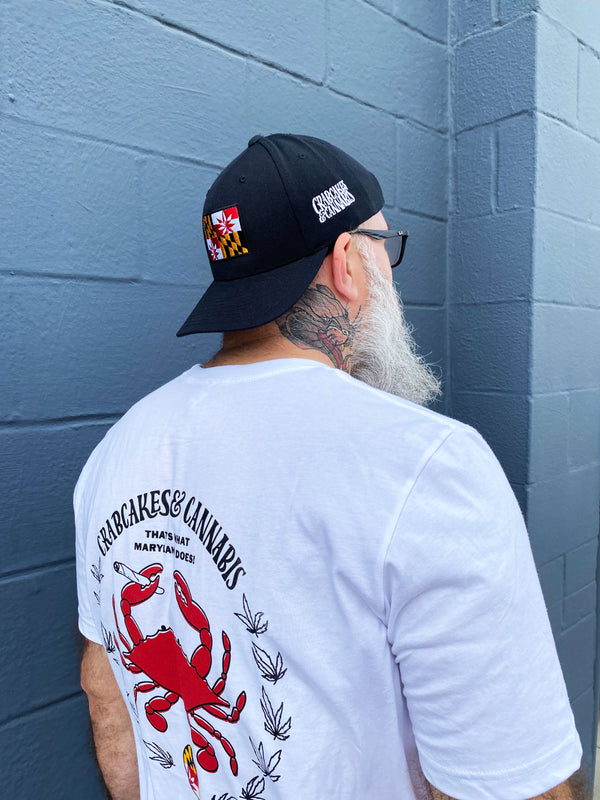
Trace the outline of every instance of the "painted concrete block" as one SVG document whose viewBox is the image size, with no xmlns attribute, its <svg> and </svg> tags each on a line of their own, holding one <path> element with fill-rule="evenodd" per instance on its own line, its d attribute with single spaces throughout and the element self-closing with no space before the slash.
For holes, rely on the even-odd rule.
<svg viewBox="0 0 600 800">
<path fill-rule="evenodd" d="M 595 656 L 594 647 L 589 645 L 595 640 L 595 633 L 596 621 L 591 614 L 571 628 L 561 634 L 557 643 L 557 648 L 569 694 L 570 699 L 576 698 L 591 687 L 594 676 L 594 662 Z"/>
<path fill-rule="evenodd" d="M 575 391 L 570 393 L 568 461 L 571 467 L 584 467 L 600 463 L 600 389 L 585 391 Z"/>
<path fill-rule="evenodd" d="M 455 392 L 452 397 L 452 416 L 474 427 L 481 433 L 496 455 L 511 483 L 525 483 L 527 479 L 527 450 L 529 419 L 529 411 L 527 397 L 523 394 L 491 394 Z"/>
<path fill-rule="evenodd" d="M 449 291 L 453 302 L 466 302 L 470 303 L 521 300 L 526 300 L 530 297 L 533 250 L 533 212 L 529 210 L 463 220 L 459 218 L 452 221 L 450 239 L 452 265 L 449 275 Z"/>
<path fill-rule="evenodd" d="M 533 114 L 523 114 L 498 123 L 498 165 L 497 188 L 497 207 L 501 210 L 507 210 L 533 207 L 535 200 L 535 166 L 536 162 L 535 143 L 536 126 Z"/>
<path fill-rule="evenodd" d="M 258 64 L 249 64 L 247 75 L 247 96 L 249 108 L 247 117 L 235 127 L 248 134 L 248 138 L 256 133 L 266 134 L 279 131 L 308 134 L 323 138 L 340 147 L 356 158 L 375 174 L 381 184 L 387 204 L 394 204 L 396 171 L 395 164 L 395 121 L 391 116 L 330 91 L 326 87 L 304 83 L 280 72 L 276 72 Z M 234 148 L 232 155 L 238 154 Z M 241 147 L 247 142 L 244 138 Z"/>
<path fill-rule="evenodd" d="M 582 743 L 583 753 L 583 759 L 586 766 L 588 775 L 594 775 L 593 770 L 596 742 L 597 731 L 595 707 L 595 699 L 593 687 L 591 687 L 572 702 L 572 709 L 574 714 L 576 726 Z"/>
<path fill-rule="evenodd" d="M 541 13 L 537 18 L 537 33 L 536 106 L 539 110 L 564 120 L 573 125 L 577 125 L 578 56 L 579 47 L 576 37 Z"/>
<path fill-rule="evenodd" d="M 470 36 L 490 29 L 494 23 L 494 18 L 491 0 L 458 0 L 452 3 L 452 9 L 450 27 L 452 41 L 460 41 Z"/>
<path fill-rule="evenodd" d="M 572 0 L 538 0 L 542 12 L 563 25 L 572 32 L 582 41 L 593 47 L 596 51 L 600 51 L 600 7 L 595 0 L 580 0 L 580 2 L 572 2 Z"/>
<path fill-rule="evenodd" d="M 168 283 L 197 283 L 200 278 L 208 275 L 210 269 L 202 232 L 202 214 L 205 195 L 219 172 L 190 164 L 154 157 L 142 157 L 140 166 L 139 185 L 140 201 L 138 210 L 141 245 L 141 274 L 143 279 Z"/>
<path fill-rule="evenodd" d="M 406 305 L 405 310 L 406 321 L 414 327 L 414 337 L 419 351 L 427 363 L 432 365 L 436 374 L 446 376 L 447 358 L 445 344 L 445 317 L 443 308 L 423 308 Z"/>
<path fill-rule="evenodd" d="M 398 207 L 417 211 L 429 216 L 445 219 L 447 215 L 448 159 L 448 140 L 445 135 L 424 129 L 410 122 L 400 121 L 397 125 L 397 182 L 396 203 Z"/>
<path fill-rule="evenodd" d="M 499 14 L 499 21 L 503 24 L 507 23 L 515 18 L 529 13 L 539 8 L 540 0 L 498 0 Z"/>
<path fill-rule="evenodd" d="M 5 118 L 0 123 L 0 149 L 3 155 L 0 161 L 0 228 L 3 232 L 0 250 L 0 268 L 20 271 L 83 275 L 107 275 L 135 278 L 139 273 L 140 244 L 138 214 L 141 201 L 138 190 L 136 155 L 121 149 L 52 132 Z"/>
<path fill-rule="evenodd" d="M 446 47 L 430 40 L 396 22 L 372 7 L 355 0 L 332 0 L 330 6 L 329 76 L 328 86 L 395 114 L 410 118 L 437 130 L 444 130 L 447 126 L 447 97 L 448 77 Z M 355 43 L 349 59 L 349 45 Z"/>
<path fill-rule="evenodd" d="M 397 18 L 427 35 L 441 42 L 447 41 L 448 25 L 448 3 L 440 3 L 436 0 L 420 0 L 419 4 L 409 0 L 395 0 L 394 12 Z"/>
<path fill-rule="evenodd" d="M 600 344 L 600 309 L 581 308 L 537 303 L 533 310 L 532 391 L 536 393 L 553 392 L 576 389 L 595 389 L 598 385 Z"/>
<path fill-rule="evenodd" d="M 456 171 L 456 211 L 462 218 L 490 214 L 495 204 L 495 186 L 494 181 L 496 128 L 488 125 L 475 128 L 460 134 L 456 137 L 455 167 Z"/>
<path fill-rule="evenodd" d="M 229 1 L 225 10 L 219 3 L 190 3 L 185 0 L 131 0 L 128 4 L 169 23 L 253 57 L 262 59 L 315 81 L 321 81 L 324 75 L 327 34 L 326 5 L 320 0 L 303 0 L 302 4 L 278 4 L 276 14 L 271 0 L 255 0 L 250 4 L 242 0 Z"/>
<path fill-rule="evenodd" d="M 538 574 L 542 590 L 547 607 L 562 603 L 563 598 L 565 559 L 563 555 L 550 561 L 538 568 Z"/>
<path fill-rule="evenodd" d="M 455 105 L 456 125 L 458 131 L 494 121 L 515 114 L 532 109 L 535 102 L 535 20 L 531 17 L 524 17 L 505 26 L 466 40 L 456 48 L 456 64 Z"/>
<path fill-rule="evenodd" d="M 46 428 L 38 426 L 18 430 L 11 427 L 0 427 L 0 449 L 3 455 L 0 471 L 3 490 L 3 513 L 0 522 L 0 537 L 3 543 L 3 553 L 0 574 L 41 566 L 45 564 L 74 558 L 74 529 L 71 510 L 74 485 L 85 462 L 93 449 L 109 427 L 109 423 L 82 423 L 77 424 L 67 423 Z"/>
<path fill-rule="evenodd" d="M 595 581 L 583 588 L 565 598 L 564 603 L 563 626 L 565 629 L 571 627 L 586 616 L 595 614 L 596 606 L 596 599 L 597 589 Z"/>
<path fill-rule="evenodd" d="M 453 359 L 452 370 L 452 391 L 480 392 L 493 391 L 524 393 L 529 383 L 529 311 L 527 303 L 515 302 L 492 304 L 458 305 L 450 308 L 450 347 Z"/>
<path fill-rule="evenodd" d="M 526 505 L 527 503 L 526 484 L 517 484 L 511 481 L 510 485 L 517 501 L 519 505 L 521 512 L 524 518 L 526 517 L 527 509 Z"/>
<path fill-rule="evenodd" d="M 569 434 L 569 396 L 565 393 L 560 394 L 534 395 L 530 400 L 530 418 L 531 422 L 529 456 L 529 482 L 533 483 L 557 477 L 566 473 L 569 467 L 567 457 Z"/>
<path fill-rule="evenodd" d="M 563 605 L 562 601 L 558 603 L 547 607 L 548 616 L 555 641 L 557 640 L 561 633 L 562 629 L 562 609 Z"/>
<path fill-rule="evenodd" d="M 600 498 L 597 470 L 592 468 L 531 485 L 528 490 L 528 526 L 534 554 L 537 563 L 544 563 L 572 550 L 589 541 L 598 532 L 598 509 Z"/>
<path fill-rule="evenodd" d="M 598 99 L 598 87 L 600 83 L 600 55 L 586 47 L 580 46 L 579 53 L 579 81 L 578 106 L 578 126 L 581 131 L 596 138 L 600 138 L 600 113 Z M 598 24 L 600 25 L 600 14 Z"/>
<path fill-rule="evenodd" d="M 574 593 L 595 580 L 597 563 L 598 543 L 598 535 L 594 533 L 591 539 L 575 549 L 571 550 L 566 554 L 565 569 L 565 593 L 570 594 Z"/>
<path fill-rule="evenodd" d="M 389 14 L 393 14 L 395 0 L 369 0 L 370 4 Z"/>
<path fill-rule="evenodd" d="M 15 800 L 38 797 L 59 798 L 63 800 L 77 800 L 84 797 L 88 800 L 105 800 L 107 796 L 102 786 L 92 750 L 87 700 L 81 694 L 73 698 L 40 710 L 21 720 L 16 720 L 0 728 L 0 750 L 3 755 L 3 793 Z"/>
<path fill-rule="evenodd" d="M 600 225 L 600 198 L 597 188 L 600 183 L 600 142 L 594 141 L 558 121 L 538 114 L 538 158 L 536 195 L 538 205 L 543 208 L 553 210 L 578 219 Z"/>
<path fill-rule="evenodd" d="M 244 118 L 247 110 L 245 79 L 247 61 L 191 36 L 181 34 L 152 20 L 111 3 L 77 3 L 67 0 L 36 4 L 35 14 L 31 14 L 31 4 L 10 0 L 5 5 L 5 28 L 3 32 L 6 84 L 15 99 L 12 104 L 4 94 L 0 102 L 0 112 L 18 116 L 48 126 L 53 126 L 149 150 L 193 158 L 211 165 L 225 164 L 230 154 L 229 134 L 237 119 Z"/>
<path fill-rule="evenodd" d="M 201 288 L 89 281 L 77 282 L 4 276 L 0 278 L 0 305 L 4 318 L 0 339 L 5 387 L 0 397 L 0 420 L 56 419 L 87 414 L 120 414 L 139 398 L 192 365 L 209 357 L 219 347 L 217 335 L 192 336 L 177 340 L 174 335 L 200 297 Z"/>
<path fill-rule="evenodd" d="M 384 214 L 391 230 L 405 230 L 409 232 L 405 253 L 401 265 L 393 271 L 394 280 L 404 302 L 412 304 L 443 305 L 446 297 L 446 223 L 402 211 L 385 208 Z"/>
<path fill-rule="evenodd" d="M 79 690 L 78 660 L 75 641 L 76 609 L 75 569 L 71 563 L 57 567 L 52 567 L 19 577 L 5 578 L 0 581 L 0 611 L 3 634 L 3 659 L 5 679 L 12 688 L 5 696 L 0 711 L 0 723 L 66 696 Z"/>
<path fill-rule="evenodd" d="M 600 228 L 565 217 L 559 214 L 536 208 L 535 221 L 534 295 L 535 300 L 559 302 L 568 304 L 600 307 L 600 282 L 598 278 L 598 254 L 600 250 Z"/>
</svg>

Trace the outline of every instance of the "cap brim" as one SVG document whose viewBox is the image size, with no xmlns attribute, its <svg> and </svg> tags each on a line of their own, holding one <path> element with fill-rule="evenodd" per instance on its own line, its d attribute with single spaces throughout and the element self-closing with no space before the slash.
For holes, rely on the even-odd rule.
<svg viewBox="0 0 600 800">
<path fill-rule="evenodd" d="M 291 308 L 308 287 L 316 275 L 330 248 L 326 247 L 299 260 L 266 272 L 248 277 L 223 281 L 213 281 L 181 328 L 177 333 L 178 337 L 200 332 L 221 332 L 243 330 L 257 327 L 272 321 Z"/>
</svg>

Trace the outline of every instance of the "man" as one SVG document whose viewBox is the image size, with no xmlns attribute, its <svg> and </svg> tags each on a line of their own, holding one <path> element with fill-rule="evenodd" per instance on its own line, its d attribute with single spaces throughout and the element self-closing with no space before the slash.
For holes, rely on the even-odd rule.
<svg viewBox="0 0 600 800">
<path fill-rule="evenodd" d="M 421 407 L 439 393 L 438 380 L 416 354 L 393 289 L 391 269 L 402 257 L 407 234 L 388 230 L 379 183 L 362 165 L 330 144 L 309 136 L 257 136 L 219 176 L 205 198 L 203 228 L 214 280 L 179 333 L 224 331 L 223 347 L 204 367 L 196 366 L 138 403 L 106 436 L 87 463 L 75 491 L 80 627 L 88 641 L 82 667 L 100 766 L 114 799 L 203 797 L 216 799 L 449 798 L 468 800 L 576 797 L 571 775 L 579 766 L 581 752 L 522 519 L 506 479 L 488 447 L 472 429 Z"/>
</svg>

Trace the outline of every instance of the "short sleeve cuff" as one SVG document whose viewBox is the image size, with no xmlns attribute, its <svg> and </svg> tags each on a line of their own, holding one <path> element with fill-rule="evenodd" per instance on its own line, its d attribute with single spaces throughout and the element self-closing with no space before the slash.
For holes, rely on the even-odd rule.
<svg viewBox="0 0 600 800">
<path fill-rule="evenodd" d="M 538 759 L 518 768 L 483 774 L 475 774 L 452 772 L 428 759 L 424 754 L 420 754 L 421 767 L 428 781 L 440 791 L 450 796 L 464 800 L 519 800 L 538 796 L 563 782 L 579 769 L 582 755 L 582 750 L 578 735 L 574 734 L 556 748 Z"/>
<path fill-rule="evenodd" d="M 80 617 L 78 621 L 78 627 L 83 636 L 89 640 L 99 644 L 103 644 L 102 640 L 97 631 L 94 625 L 84 620 Z"/>
</svg>

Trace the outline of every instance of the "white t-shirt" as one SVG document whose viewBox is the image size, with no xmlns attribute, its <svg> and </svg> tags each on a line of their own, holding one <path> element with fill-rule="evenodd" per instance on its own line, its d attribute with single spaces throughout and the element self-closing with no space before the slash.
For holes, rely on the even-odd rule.
<svg viewBox="0 0 600 800">
<path fill-rule="evenodd" d="M 299 800 L 349 799 L 406 800 L 424 797 L 422 772 L 441 791 L 462 800 L 519 800 L 536 795 L 565 780 L 579 766 L 581 751 L 522 518 L 502 470 L 481 436 L 465 425 L 376 390 L 316 361 L 288 359 L 207 369 L 196 366 L 136 404 L 108 433 L 85 465 L 75 493 L 80 630 L 89 639 L 104 644 L 131 714 L 136 741 L 142 799 L 191 798 L 198 782 L 203 800 Z"/>
</svg>

